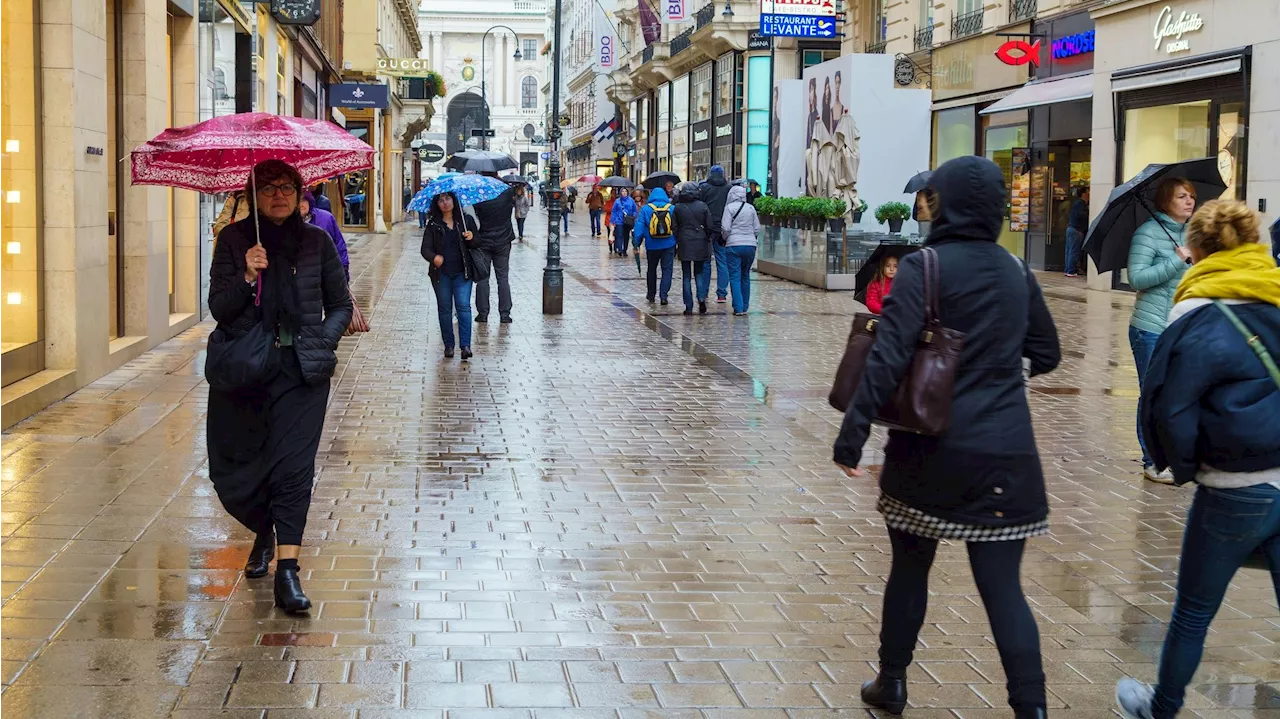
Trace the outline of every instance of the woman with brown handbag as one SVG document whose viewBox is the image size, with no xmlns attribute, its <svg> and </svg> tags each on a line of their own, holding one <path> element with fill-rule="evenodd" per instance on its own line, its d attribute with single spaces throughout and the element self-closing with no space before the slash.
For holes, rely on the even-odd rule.
<svg viewBox="0 0 1280 719">
<path fill-rule="evenodd" d="M 834 460 L 850 477 L 856 477 L 873 418 L 891 399 L 907 372 L 920 342 L 929 342 L 926 329 L 925 284 L 931 282 L 941 326 L 965 336 L 955 375 L 948 428 L 936 437 L 891 430 L 880 481 L 879 509 L 885 518 L 894 556 L 883 602 L 879 676 L 862 687 L 863 702 L 899 714 L 907 704 L 906 672 L 926 613 L 928 576 L 940 539 L 964 541 L 1008 680 L 1009 703 L 1019 719 L 1046 717 L 1046 697 L 1036 624 L 1020 587 L 1019 573 L 1026 537 L 1047 533 L 1047 499 L 1024 386 L 1023 359 L 1029 359 L 1032 375 L 1052 371 L 1060 360 L 1058 336 L 1039 286 L 1024 266 L 998 244 L 1007 196 L 1002 171 L 991 160 L 965 156 L 945 163 L 931 177 L 933 229 L 925 247 L 934 250 L 904 256 L 875 331 L 876 340 L 834 446 Z M 937 256 L 936 274 L 925 280 L 925 255 Z M 935 405 L 947 412 L 945 397 Z"/>
</svg>

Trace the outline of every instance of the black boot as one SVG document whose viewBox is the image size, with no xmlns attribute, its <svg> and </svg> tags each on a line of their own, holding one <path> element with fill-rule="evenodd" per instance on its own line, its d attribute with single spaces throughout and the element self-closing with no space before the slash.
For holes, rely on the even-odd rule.
<svg viewBox="0 0 1280 719">
<path fill-rule="evenodd" d="M 864 703 L 882 709 L 894 715 L 901 715 L 907 705 L 907 690 L 905 677 L 897 678 L 889 677 L 882 670 L 876 679 L 863 684 L 861 690 L 861 698 Z"/>
<path fill-rule="evenodd" d="M 1015 719 L 1047 719 L 1047 709 L 1043 708 L 1035 708 L 1033 709 L 1023 709 L 1015 710 Z"/>
<path fill-rule="evenodd" d="M 246 578 L 260 578 L 266 576 L 269 570 L 269 565 L 274 557 L 275 541 L 274 532 L 263 535 L 258 535 L 252 548 L 244 569 Z"/>
<path fill-rule="evenodd" d="M 275 605 L 290 614 L 305 612 L 311 608 L 311 602 L 303 592 L 298 575 L 298 568 L 294 567 L 278 568 L 275 575 L 274 596 Z"/>
</svg>

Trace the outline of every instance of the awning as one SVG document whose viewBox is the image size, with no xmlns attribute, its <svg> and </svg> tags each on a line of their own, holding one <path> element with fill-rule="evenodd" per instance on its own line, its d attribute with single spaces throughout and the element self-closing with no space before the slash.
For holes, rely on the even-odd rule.
<svg viewBox="0 0 1280 719">
<path fill-rule="evenodd" d="M 1112 91 L 1116 92 L 1155 87 L 1239 73 L 1243 66 L 1242 56 L 1228 58 L 1193 64 L 1161 71 L 1114 78 L 1112 82 Z"/>
<path fill-rule="evenodd" d="M 1057 103 L 1088 99 L 1093 97 L 1093 74 L 1083 74 L 1055 79 L 1031 82 L 1018 89 L 1008 96 L 980 111 L 984 115 Z"/>
</svg>

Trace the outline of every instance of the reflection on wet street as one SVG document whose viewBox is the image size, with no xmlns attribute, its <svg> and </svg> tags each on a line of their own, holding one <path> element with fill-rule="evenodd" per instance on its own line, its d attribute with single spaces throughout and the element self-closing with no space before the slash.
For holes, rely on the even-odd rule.
<svg viewBox="0 0 1280 719">
<path fill-rule="evenodd" d="M 240 573 L 253 536 L 223 513 L 208 479 L 205 446 L 204 323 L 5 433 L 0 478 L 3 506 L 3 711 L 7 717 L 197 718 L 622 717 L 866 717 L 857 689 L 873 673 L 888 547 L 873 480 L 845 480 L 829 461 L 838 419 L 824 400 L 849 327 L 852 299 L 757 275 L 750 317 L 734 317 L 720 304 L 706 317 L 683 317 L 678 282 L 670 306 L 648 305 L 633 260 L 611 258 L 579 214 L 566 241 L 565 315 L 541 316 L 542 244 L 536 239 L 513 250 L 514 324 L 476 325 L 474 361 L 443 360 L 435 307 L 414 227 L 352 239 L 352 282 L 373 330 L 341 344 L 301 566 L 311 617 L 289 617 L 272 606 L 271 579 L 248 580 Z M 1136 382 L 1125 339 L 1129 298 L 1043 277 L 1066 355 L 1059 371 L 1033 381 L 1030 394 L 1051 497 L 1051 535 L 1030 540 L 1023 582 L 1041 630 L 1052 716 L 1111 717 L 1113 683 L 1124 674 L 1150 681 L 1170 613 L 1183 521 L 1191 491 L 1142 482 L 1133 427 Z M 939 551 L 906 717 L 1008 717 L 1003 674 L 962 546 Z M 1238 574 L 1210 633 L 1184 716 L 1230 719 L 1280 716 L 1280 618 L 1269 576 L 1248 570 Z M 529 223 L 545 237 L 545 216 L 535 212 Z"/>
</svg>

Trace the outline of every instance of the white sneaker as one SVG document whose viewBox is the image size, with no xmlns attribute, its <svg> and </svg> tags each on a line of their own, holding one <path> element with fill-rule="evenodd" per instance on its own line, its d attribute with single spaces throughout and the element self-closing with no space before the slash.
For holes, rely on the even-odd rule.
<svg viewBox="0 0 1280 719">
<path fill-rule="evenodd" d="M 1154 696 L 1154 690 L 1152 686 L 1132 678 L 1125 677 L 1117 682 L 1115 693 L 1116 702 L 1121 714 L 1126 719 L 1152 719 L 1151 708 Z"/>
<path fill-rule="evenodd" d="M 1174 478 L 1171 470 L 1167 469 L 1158 472 L 1154 466 L 1146 466 L 1143 470 L 1143 477 L 1147 480 L 1156 483 L 1166 485 L 1170 485 L 1174 484 Z"/>
</svg>

